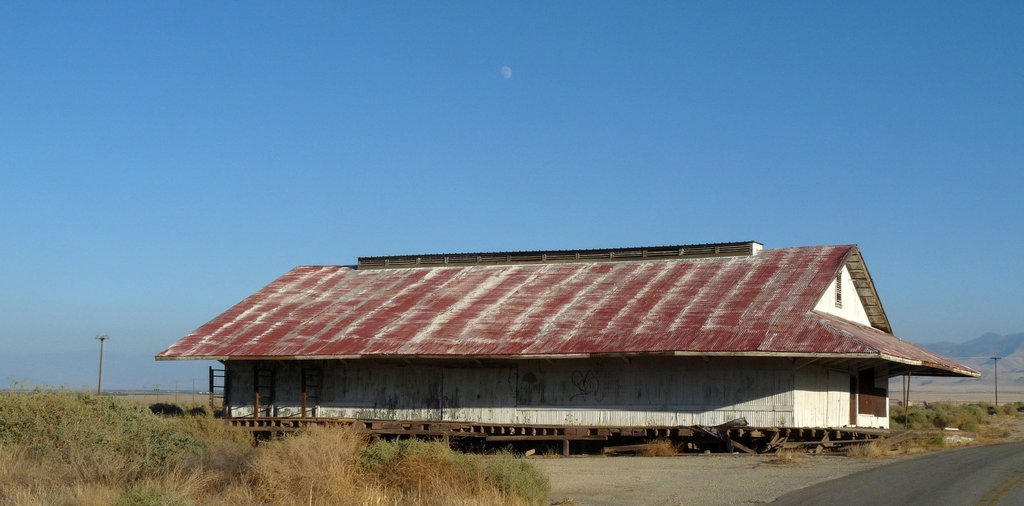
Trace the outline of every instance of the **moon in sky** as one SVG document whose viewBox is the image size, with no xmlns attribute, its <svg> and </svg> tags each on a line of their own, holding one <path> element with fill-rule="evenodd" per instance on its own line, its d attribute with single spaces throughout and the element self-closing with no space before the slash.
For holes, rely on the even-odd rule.
<svg viewBox="0 0 1024 506">
<path fill-rule="evenodd" d="M 512 69 L 508 66 L 503 66 L 502 68 L 501 66 L 501 72 L 502 76 L 506 79 L 510 79 L 512 75 Z"/>
</svg>

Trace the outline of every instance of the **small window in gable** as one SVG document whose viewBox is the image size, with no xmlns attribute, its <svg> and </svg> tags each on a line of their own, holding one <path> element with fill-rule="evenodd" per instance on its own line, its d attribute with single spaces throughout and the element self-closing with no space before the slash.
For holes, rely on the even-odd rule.
<svg viewBox="0 0 1024 506">
<path fill-rule="evenodd" d="M 838 309 L 842 307 L 842 272 L 836 275 L 835 282 L 835 305 Z"/>
</svg>

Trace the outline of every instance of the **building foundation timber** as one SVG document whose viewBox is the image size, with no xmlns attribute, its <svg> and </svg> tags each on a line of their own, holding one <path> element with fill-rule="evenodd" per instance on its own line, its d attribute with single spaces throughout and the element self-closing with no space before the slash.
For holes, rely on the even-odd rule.
<svg viewBox="0 0 1024 506">
<path fill-rule="evenodd" d="M 303 418 L 251 417 L 229 418 L 227 423 L 264 436 L 280 435 L 313 426 L 348 428 L 375 438 L 419 438 L 476 441 L 482 443 L 543 442 L 561 442 L 562 453 L 568 456 L 570 441 L 588 441 L 595 447 L 605 448 L 604 453 L 616 453 L 626 443 L 639 447 L 638 443 L 656 440 L 670 440 L 686 452 L 717 452 L 757 454 L 774 453 L 786 448 L 807 448 L 810 453 L 837 451 L 849 445 L 866 443 L 888 438 L 891 432 L 887 429 L 845 428 L 790 428 L 723 425 L 714 427 L 690 426 L 635 426 L 627 427 L 536 425 L 422 421 L 368 420 L 328 418 Z"/>
</svg>

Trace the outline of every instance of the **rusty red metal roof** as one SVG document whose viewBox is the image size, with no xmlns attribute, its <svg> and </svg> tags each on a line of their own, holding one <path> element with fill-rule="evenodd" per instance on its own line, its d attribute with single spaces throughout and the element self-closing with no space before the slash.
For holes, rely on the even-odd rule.
<svg viewBox="0 0 1024 506">
<path fill-rule="evenodd" d="M 958 374 L 977 375 L 975 371 L 878 330 L 812 310 L 856 246 L 848 245 L 768 249 L 751 256 L 611 262 L 356 270 L 345 266 L 298 266 L 159 354 L 156 359 L 403 357 L 458 357 L 589 356 L 601 354 L 720 354 L 839 355 L 874 356 Z"/>
</svg>

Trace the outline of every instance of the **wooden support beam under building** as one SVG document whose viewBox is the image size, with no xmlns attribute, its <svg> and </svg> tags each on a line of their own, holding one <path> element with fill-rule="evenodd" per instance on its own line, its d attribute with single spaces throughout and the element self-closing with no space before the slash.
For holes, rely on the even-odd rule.
<svg viewBox="0 0 1024 506">
<path fill-rule="evenodd" d="M 730 439 L 731 444 L 733 448 L 741 451 L 748 454 L 757 454 L 758 452 L 734 440 Z"/>
<path fill-rule="evenodd" d="M 423 438 L 444 439 L 452 442 L 467 441 L 500 444 L 536 442 L 561 443 L 561 454 L 569 455 L 573 441 L 590 441 L 583 448 L 606 453 L 613 453 L 643 446 L 654 440 L 670 440 L 684 452 L 703 451 L 737 451 L 746 454 L 774 453 L 784 448 L 812 447 L 812 453 L 824 453 L 848 445 L 886 439 L 890 434 L 889 430 L 877 429 L 836 428 L 830 429 L 808 428 L 738 427 L 733 426 L 705 427 L 664 427 L 658 426 L 616 427 L 486 424 L 455 422 L 368 420 L 322 418 L 284 418 L 261 417 L 256 410 L 253 416 L 227 419 L 227 423 L 259 434 L 279 434 L 296 431 L 313 425 L 329 427 L 349 427 L 372 438 Z"/>
</svg>

